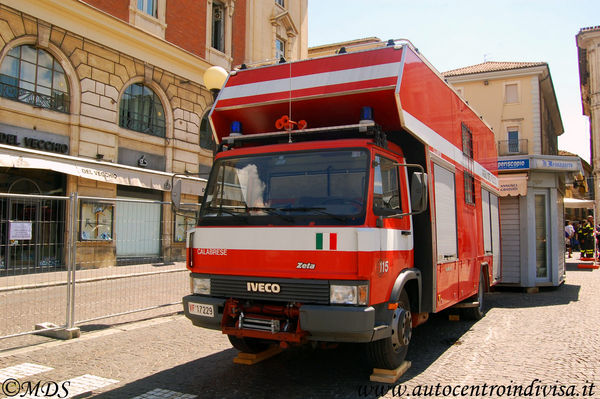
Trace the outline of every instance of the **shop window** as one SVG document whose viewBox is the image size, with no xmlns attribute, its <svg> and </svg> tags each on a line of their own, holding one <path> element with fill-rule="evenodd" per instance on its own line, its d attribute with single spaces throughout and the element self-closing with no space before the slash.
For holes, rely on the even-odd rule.
<svg viewBox="0 0 600 399">
<path fill-rule="evenodd" d="M 32 45 L 21 45 L 10 50 L 5 57 L 0 68 L 0 96 L 32 105 L 36 107 L 45 108 L 61 112 L 68 113 L 70 100 L 68 83 L 64 70 L 58 61 L 45 50 L 37 49 Z"/>
<path fill-rule="evenodd" d="M 204 116 L 201 121 L 200 128 L 200 147 L 204 149 L 214 151 L 215 147 L 215 143 L 212 129 L 208 119 L 209 112 L 206 112 Z"/>
<path fill-rule="evenodd" d="M 109 203 L 81 201 L 80 220 L 80 241 L 111 241 L 113 238 L 113 213 L 114 205 Z"/>
<path fill-rule="evenodd" d="M 125 128 L 144 133 L 160 137 L 165 137 L 166 124 L 163 106 L 159 98 L 153 90 L 146 86 L 140 83 L 136 83 L 129 86 L 123 94 L 120 105 L 119 118 L 119 125 Z"/>
<path fill-rule="evenodd" d="M 215 1 L 212 6 L 212 42 L 211 44 L 213 48 L 221 52 L 225 52 L 224 37 L 225 27 L 224 16 L 225 12 L 225 8 L 223 4 Z"/>
<path fill-rule="evenodd" d="M 182 214 L 175 214 L 175 220 L 174 233 L 173 238 L 174 242 L 186 242 L 187 231 L 195 227 L 195 218 L 190 216 L 180 215 Z"/>
</svg>

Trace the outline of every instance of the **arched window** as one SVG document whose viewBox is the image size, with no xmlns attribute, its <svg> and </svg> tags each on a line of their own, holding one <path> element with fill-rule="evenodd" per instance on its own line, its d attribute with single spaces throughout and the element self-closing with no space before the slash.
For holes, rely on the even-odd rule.
<svg viewBox="0 0 600 399">
<path fill-rule="evenodd" d="M 199 142 L 201 148 L 209 150 L 214 151 L 215 147 L 215 143 L 212 129 L 208 119 L 209 112 L 206 112 L 203 117 L 201 121 L 200 128 L 200 144 Z"/>
<path fill-rule="evenodd" d="M 140 83 L 135 83 L 127 87 L 124 92 L 120 103 L 119 118 L 119 125 L 125 128 L 160 137 L 165 137 L 165 132 L 166 128 L 164 110 L 161 101 L 154 91 L 148 87 Z"/>
<path fill-rule="evenodd" d="M 37 49 L 32 45 L 21 45 L 10 50 L 5 57 L 0 68 L 0 96 L 29 104 L 38 107 L 46 108 L 61 112 L 68 113 L 70 100 L 67 80 L 64 70 L 58 61 L 45 50 Z"/>
</svg>

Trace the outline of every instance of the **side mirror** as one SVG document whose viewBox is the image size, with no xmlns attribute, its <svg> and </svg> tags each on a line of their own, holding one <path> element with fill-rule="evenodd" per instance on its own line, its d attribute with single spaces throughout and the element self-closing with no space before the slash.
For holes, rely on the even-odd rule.
<svg viewBox="0 0 600 399">
<path fill-rule="evenodd" d="M 171 199 L 173 206 L 176 210 L 180 210 L 181 206 L 182 182 L 181 179 L 178 179 L 173 182 L 172 186 L 171 195 Z"/>
<path fill-rule="evenodd" d="M 427 198 L 428 186 L 427 174 L 423 172 L 413 172 L 411 180 L 411 197 L 412 213 L 420 213 L 424 212 L 427 208 L 427 204 L 428 202 Z"/>
<path fill-rule="evenodd" d="M 409 168 L 415 168 L 418 170 L 412 174 L 410 188 L 411 208 L 412 206 L 411 212 L 397 214 L 383 215 L 383 217 L 400 218 L 406 216 L 414 215 L 422 213 L 427 210 L 428 202 L 428 179 L 423 167 L 418 164 L 396 164 L 394 165 Z"/>
</svg>

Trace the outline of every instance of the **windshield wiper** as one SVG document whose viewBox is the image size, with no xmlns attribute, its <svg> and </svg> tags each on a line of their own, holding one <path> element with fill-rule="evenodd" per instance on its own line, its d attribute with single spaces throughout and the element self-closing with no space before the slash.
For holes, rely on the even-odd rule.
<svg viewBox="0 0 600 399">
<path fill-rule="evenodd" d="M 304 212 L 314 211 L 322 215 L 328 216 L 340 221 L 347 221 L 349 217 L 335 214 L 325 211 L 323 210 L 327 208 L 321 207 L 291 207 L 287 208 L 277 208 L 278 210 L 283 211 L 289 212 L 293 211 Z"/>
<path fill-rule="evenodd" d="M 280 217 L 284 220 L 289 222 L 293 222 L 294 220 L 293 218 L 285 215 L 281 214 L 281 208 L 266 207 L 246 207 L 245 209 L 248 211 L 264 211 L 269 214 L 271 215 L 275 215 Z"/>
<path fill-rule="evenodd" d="M 246 217 L 246 215 L 239 212 L 235 212 L 231 210 L 228 208 L 217 207 L 211 206 L 209 206 L 205 209 L 208 210 L 217 212 L 218 216 L 221 216 L 220 213 L 225 213 L 232 216 L 241 217 Z M 233 209 L 246 209 L 242 207 L 241 207 L 237 207 Z M 205 216 L 207 215 L 202 215 Z"/>
</svg>

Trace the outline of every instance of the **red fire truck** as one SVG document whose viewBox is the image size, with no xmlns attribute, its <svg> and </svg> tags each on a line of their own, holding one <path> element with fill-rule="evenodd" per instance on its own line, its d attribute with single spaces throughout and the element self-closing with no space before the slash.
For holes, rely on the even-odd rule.
<svg viewBox="0 0 600 399">
<path fill-rule="evenodd" d="M 414 327 L 425 321 L 428 315 L 455 306 L 474 319 L 483 316 L 483 294 L 499 277 L 499 247 L 497 156 L 493 132 L 409 42 L 392 41 L 373 49 L 231 72 L 214 105 L 210 117 L 218 147 L 196 226 L 187 235 L 187 266 L 191 273 L 192 294 L 183 298 L 185 314 L 196 326 L 219 330 L 228 335 L 233 347 L 246 352 L 257 352 L 276 342 L 283 347 L 312 342 L 364 342 L 373 367 L 393 369 L 403 363 Z"/>
</svg>

